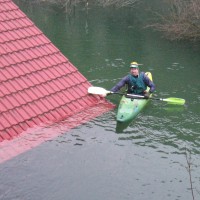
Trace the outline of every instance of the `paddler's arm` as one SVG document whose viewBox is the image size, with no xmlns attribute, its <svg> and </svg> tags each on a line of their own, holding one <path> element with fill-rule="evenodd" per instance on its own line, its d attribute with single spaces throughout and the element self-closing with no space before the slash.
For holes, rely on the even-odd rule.
<svg viewBox="0 0 200 200">
<path fill-rule="evenodd" d="M 122 78 L 111 90 L 113 92 L 117 92 L 128 83 L 129 79 L 129 76 L 126 76 Z"/>
<path fill-rule="evenodd" d="M 127 76 L 123 77 L 110 91 L 114 92 L 118 92 L 124 85 L 125 87 L 125 84 L 127 84 L 129 80 L 129 77 Z M 104 94 L 100 96 L 105 97 L 108 96 L 106 95 L 108 94 Z"/>
<path fill-rule="evenodd" d="M 150 89 L 150 91 L 148 92 L 153 93 L 155 90 L 155 84 L 145 75 L 144 74 L 144 79 L 143 79 L 145 83 Z"/>
</svg>

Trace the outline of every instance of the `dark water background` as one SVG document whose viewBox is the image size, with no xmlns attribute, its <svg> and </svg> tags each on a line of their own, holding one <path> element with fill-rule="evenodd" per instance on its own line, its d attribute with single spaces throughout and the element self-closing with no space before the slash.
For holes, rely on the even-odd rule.
<svg viewBox="0 0 200 200">
<path fill-rule="evenodd" d="M 129 71 L 129 63 L 134 60 L 144 64 L 140 70 L 152 72 L 154 81 L 157 86 L 156 95 L 163 98 L 177 97 L 186 99 L 186 106 L 167 105 L 163 102 L 152 101 L 140 115 L 127 127 L 117 126 L 115 119 L 116 109 L 109 112 L 60 136 L 54 140 L 45 143 L 0 165 L 0 200 L 36 200 L 40 199 L 45 200 L 126 200 L 147 200 L 151 199 L 158 200 L 185 200 L 192 199 L 189 177 L 185 152 L 190 153 L 192 165 L 192 178 L 195 195 L 195 199 L 199 199 L 200 184 L 200 163 L 199 159 L 200 149 L 200 95 L 199 91 L 200 85 L 199 77 L 200 65 L 200 48 L 199 43 L 179 42 L 171 42 L 161 37 L 162 35 L 144 27 L 152 16 L 143 11 L 150 7 L 146 4 L 141 4 L 138 8 L 115 10 L 116 9 L 98 7 L 87 10 L 79 7 L 70 18 L 56 6 L 39 5 L 32 2 L 17 1 L 18 5 L 47 36 L 93 85 L 109 89 Z M 106 98 L 114 104 L 119 104 L 120 97 L 112 95 Z"/>
</svg>

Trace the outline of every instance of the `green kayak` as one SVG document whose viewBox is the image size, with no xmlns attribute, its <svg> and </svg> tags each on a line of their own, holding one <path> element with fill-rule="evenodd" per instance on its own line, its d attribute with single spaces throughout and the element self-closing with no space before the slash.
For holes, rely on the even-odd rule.
<svg viewBox="0 0 200 200">
<path fill-rule="evenodd" d="M 120 101 L 118 108 L 117 117 L 117 121 L 120 122 L 126 122 L 134 119 L 141 111 L 146 105 L 149 101 L 149 99 L 138 99 L 128 98 L 124 95 L 123 95 Z M 152 80 L 152 74 L 149 72 L 144 73 Z M 150 89 L 151 88 L 147 88 L 148 92 Z"/>
</svg>

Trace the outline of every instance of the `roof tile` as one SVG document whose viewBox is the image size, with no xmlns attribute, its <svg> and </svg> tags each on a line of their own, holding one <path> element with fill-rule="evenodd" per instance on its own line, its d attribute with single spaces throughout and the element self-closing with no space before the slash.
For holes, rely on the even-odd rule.
<svg viewBox="0 0 200 200">
<path fill-rule="evenodd" d="M 0 87 L 0 142 L 4 140 L 9 140 L 28 128 L 43 123 L 54 122 L 61 120 L 78 113 L 88 108 L 96 105 L 100 100 L 100 98 L 87 94 L 87 88 L 91 85 L 83 75 L 69 61 L 33 23 L 11 0 L 0 0 Z M 108 102 L 104 101 L 107 107 Z"/>
</svg>

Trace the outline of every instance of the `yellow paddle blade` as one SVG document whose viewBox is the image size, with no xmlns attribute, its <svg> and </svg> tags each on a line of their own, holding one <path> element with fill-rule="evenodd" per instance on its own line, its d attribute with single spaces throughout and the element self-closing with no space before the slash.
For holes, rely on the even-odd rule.
<svg viewBox="0 0 200 200">
<path fill-rule="evenodd" d="M 167 102 L 171 104 L 184 105 L 185 103 L 185 99 L 177 98 L 173 97 L 169 97 L 171 98 L 163 99 L 161 100 Z"/>
</svg>

